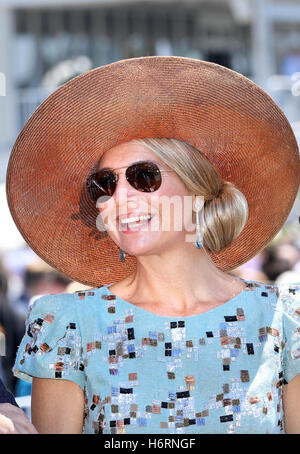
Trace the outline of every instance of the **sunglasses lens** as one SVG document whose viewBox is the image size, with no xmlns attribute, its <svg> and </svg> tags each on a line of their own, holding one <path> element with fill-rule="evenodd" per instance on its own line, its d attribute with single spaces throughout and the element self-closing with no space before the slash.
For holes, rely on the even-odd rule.
<svg viewBox="0 0 300 454">
<path fill-rule="evenodd" d="M 98 201 L 99 197 L 103 197 L 107 198 L 112 196 L 116 188 L 117 181 L 115 176 L 113 172 L 109 171 L 100 171 L 90 175 L 87 181 L 87 186 L 88 192 L 93 201 Z"/>
<path fill-rule="evenodd" d="M 126 175 L 127 180 L 136 190 L 143 192 L 151 192 L 155 191 L 160 188 L 161 182 L 161 172 L 156 164 L 147 162 L 138 163 L 131 166 L 127 168 Z"/>
</svg>

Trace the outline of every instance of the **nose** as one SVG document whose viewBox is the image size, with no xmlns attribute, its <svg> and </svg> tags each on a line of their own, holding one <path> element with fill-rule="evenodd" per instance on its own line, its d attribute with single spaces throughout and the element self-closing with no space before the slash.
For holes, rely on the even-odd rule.
<svg viewBox="0 0 300 454">
<path fill-rule="evenodd" d="M 131 210 L 137 210 L 144 211 L 148 209 L 148 201 L 144 193 L 139 191 L 129 184 L 126 178 L 125 172 L 120 172 L 122 173 L 118 173 L 118 180 L 117 184 L 116 189 L 113 195 L 114 202 L 116 209 L 116 214 L 119 215 L 125 214 Z"/>
<path fill-rule="evenodd" d="M 126 178 L 125 172 L 123 171 L 124 172 L 119 172 L 117 173 L 118 177 L 117 185 L 115 191 L 113 195 L 113 199 L 114 198 L 116 203 L 119 203 L 130 197 L 131 194 L 135 194 L 136 190 L 130 185 Z"/>
</svg>

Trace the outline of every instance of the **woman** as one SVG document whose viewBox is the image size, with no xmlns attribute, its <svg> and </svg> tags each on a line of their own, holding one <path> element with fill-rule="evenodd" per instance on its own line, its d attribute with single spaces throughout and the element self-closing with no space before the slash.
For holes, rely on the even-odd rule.
<svg viewBox="0 0 300 454">
<path fill-rule="evenodd" d="M 297 344 L 300 285 L 276 286 L 236 278 L 229 271 L 248 260 L 266 245 L 281 228 L 293 204 L 299 185 L 299 158 L 297 144 L 287 120 L 271 98 L 252 82 L 240 75 L 215 64 L 177 57 L 147 57 L 118 62 L 86 73 L 57 90 L 38 110 L 17 140 L 9 162 L 7 182 L 9 204 L 16 223 L 26 240 L 50 264 L 80 282 L 91 285 L 90 290 L 44 296 L 35 302 L 28 317 L 27 330 L 19 349 L 14 369 L 15 375 L 29 380 L 33 377 L 32 400 L 32 420 L 39 433 L 82 433 L 115 434 L 138 433 L 300 433 L 298 401 L 300 363 Z M 20 174 L 18 194 L 13 177 Z"/>
</svg>

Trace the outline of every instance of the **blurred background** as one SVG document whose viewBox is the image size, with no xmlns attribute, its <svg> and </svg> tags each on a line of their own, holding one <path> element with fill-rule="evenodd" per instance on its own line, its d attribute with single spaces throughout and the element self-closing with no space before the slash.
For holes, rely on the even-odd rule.
<svg viewBox="0 0 300 454">
<path fill-rule="evenodd" d="M 68 279 L 41 260 L 26 244 L 14 224 L 6 202 L 5 177 L 10 151 L 21 129 L 39 104 L 60 85 L 77 75 L 90 69 L 122 59 L 150 55 L 173 55 L 189 57 L 215 62 L 239 72 L 256 82 L 270 94 L 283 110 L 290 122 L 299 144 L 300 140 L 300 0 L 134 0 L 59 0 L 0 0 L 0 204 L 1 210 L 0 237 L 0 376 L 10 390 L 20 397 L 30 395 L 30 385 L 13 377 L 11 371 L 17 349 L 25 330 L 24 323 L 29 302 L 41 295 L 51 293 L 72 292 L 86 287 Z M 300 282 L 300 235 L 299 228 L 300 198 L 299 193 L 293 208 L 281 231 L 263 251 L 247 263 L 233 271 L 234 275 L 267 283 Z"/>
</svg>

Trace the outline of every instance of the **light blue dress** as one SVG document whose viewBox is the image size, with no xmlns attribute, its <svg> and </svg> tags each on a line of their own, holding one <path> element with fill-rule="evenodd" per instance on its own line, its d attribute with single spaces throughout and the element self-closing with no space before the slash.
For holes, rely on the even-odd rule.
<svg viewBox="0 0 300 454">
<path fill-rule="evenodd" d="M 42 296 L 35 301 L 29 313 L 25 335 L 19 348 L 13 371 L 17 377 L 30 381 L 32 376 L 73 381 L 81 387 L 85 396 L 83 433 L 112 434 L 181 434 L 224 433 L 247 434 L 285 433 L 282 399 L 283 386 L 300 372 L 300 283 L 274 286 L 248 280 L 246 288 L 234 298 L 207 312 L 185 317 L 159 316 L 113 295 L 108 285 L 83 291 Z"/>
</svg>

